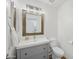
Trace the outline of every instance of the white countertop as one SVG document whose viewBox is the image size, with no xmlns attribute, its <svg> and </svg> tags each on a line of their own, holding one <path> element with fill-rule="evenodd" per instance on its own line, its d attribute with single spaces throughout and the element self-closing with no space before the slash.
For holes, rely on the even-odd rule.
<svg viewBox="0 0 79 59">
<path fill-rule="evenodd" d="M 15 44 L 16 49 L 26 48 L 29 47 L 36 46 L 44 44 L 49 43 L 49 40 L 46 38 L 39 38 L 37 39 L 32 39 L 32 41 L 29 40 L 31 39 L 27 40 L 22 40 L 24 41 L 21 40 L 16 46 Z"/>
</svg>

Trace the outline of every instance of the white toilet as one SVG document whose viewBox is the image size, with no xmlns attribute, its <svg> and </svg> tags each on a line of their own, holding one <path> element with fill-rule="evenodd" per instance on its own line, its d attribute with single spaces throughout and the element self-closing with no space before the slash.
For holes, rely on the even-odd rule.
<svg viewBox="0 0 79 59">
<path fill-rule="evenodd" d="M 60 58 L 64 56 L 64 51 L 60 48 L 58 47 L 58 43 L 56 39 L 55 38 L 51 38 L 50 41 L 50 45 L 53 52 L 52 57 L 52 59 L 62 59 Z"/>
</svg>

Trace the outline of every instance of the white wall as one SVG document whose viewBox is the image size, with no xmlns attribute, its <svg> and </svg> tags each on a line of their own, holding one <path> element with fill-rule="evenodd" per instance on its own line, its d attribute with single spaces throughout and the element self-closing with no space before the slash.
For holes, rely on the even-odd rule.
<svg viewBox="0 0 79 59">
<path fill-rule="evenodd" d="M 73 38 L 72 33 L 73 35 L 72 30 L 72 0 L 69 0 L 62 4 L 58 9 L 58 10 L 52 6 L 49 5 L 38 1 L 32 0 L 34 1 L 30 0 L 14 0 L 15 2 L 15 6 L 17 10 L 16 9 L 17 17 L 17 33 L 20 35 L 22 35 L 22 9 L 25 9 L 26 8 L 26 4 L 30 4 L 44 9 L 45 11 L 45 21 L 44 19 L 45 23 L 45 29 L 44 33 L 45 31 L 45 36 L 49 37 L 47 38 L 53 37 L 57 38 L 60 43 L 61 46 L 65 52 L 68 58 L 68 59 L 72 59 L 72 53 L 73 55 L 72 50 L 72 45 L 67 43 L 69 42 L 68 41 L 72 40 Z M 12 41 L 8 40 L 7 43 L 7 47 L 10 47 L 8 46 L 12 44 L 8 44 L 9 43 Z M 58 37 L 57 35 L 58 33 Z"/>
<path fill-rule="evenodd" d="M 51 6 L 35 0 L 31 1 L 33 0 L 29 1 L 31 0 L 14 0 L 14 4 L 16 8 L 16 12 L 17 18 L 16 16 L 17 20 L 17 25 L 16 23 L 17 27 L 17 32 L 21 37 L 22 33 L 22 9 L 26 9 L 26 4 L 30 4 L 44 9 L 45 11 L 45 17 L 44 22 L 45 20 L 44 24 L 45 22 L 45 29 L 44 27 L 45 31 L 44 30 L 45 34 L 43 34 L 49 38 L 52 37 L 57 37 L 57 12 L 56 8 L 55 8 Z M 9 51 L 8 48 L 13 44 L 8 44 L 11 42 L 10 38 L 7 38 L 7 52 Z M 8 27 L 8 26 L 7 25 L 7 27 Z M 40 38 L 40 35 L 39 36 Z"/>
<path fill-rule="evenodd" d="M 17 16 L 18 19 L 16 20 L 21 20 L 19 22 L 19 26 L 18 24 L 19 29 L 18 29 L 21 36 L 22 34 L 22 9 L 26 9 L 26 4 L 28 4 L 36 6 L 41 8 L 45 10 L 45 17 L 44 22 L 45 20 L 44 24 L 45 22 L 45 28 L 43 29 L 45 29 L 44 33 L 45 31 L 45 36 L 50 37 L 57 37 L 57 33 L 56 35 L 57 31 L 57 12 L 56 8 L 53 7 L 47 4 L 45 4 L 41 2 L 34 0 L 33 1 L 31 0 L 27 1 L 29 0 L 16 0 L 18 1 L 15 0 L 15 7 L 17 8 L 17 12 L 18 18 Z"/>
<path fill-rule="evenodd" d="M 66 0 L 68 1 L 64 1 L 66 2 L 62 4 L 58 9 L 58 30 L 57 28 L 58 32 L 58 38 L 57 38 L 60 43 L 61 47 L 62 47 L 66 54 L 68 59 L 73 59 L 73 48 L 72 44 L 69 44 L 68 42 L 73 40 L 73 1 L 71 0 Z"/>
</svg>

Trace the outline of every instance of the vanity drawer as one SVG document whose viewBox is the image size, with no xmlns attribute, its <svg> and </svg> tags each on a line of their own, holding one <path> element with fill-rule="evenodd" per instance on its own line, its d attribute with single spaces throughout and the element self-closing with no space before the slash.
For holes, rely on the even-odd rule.
<svg viewBox="0 0 79 59">
<path fill-rule="evenodd" d="M 32 53 L 31 54 L 33 55 L 44 52 L 47 52 L 48 48 L 48 45 L 43 45 L 39 46 L 30 48 L 33 49 L 31 51 Z"/>
<path fill-rule="evenodd" d="M 31 48 L 23 48 L 25 49 L 21 49 L 21 59 L 26 58 L 30 56 L 31 56 Z"/>
<path fill-rule="evenodd" d="M 24 57 L 21 59 L 48 59 L 48 56 L 46 52 L 42 52 L 42 53 L 34 55 L 28 57 Z"/>
<path fill-rule="evenodd" d="M 31 58 L 29 59 L 47 59 L 47 52 L 42 52 L 42 53 L 31 56 Z"/>
</svg>

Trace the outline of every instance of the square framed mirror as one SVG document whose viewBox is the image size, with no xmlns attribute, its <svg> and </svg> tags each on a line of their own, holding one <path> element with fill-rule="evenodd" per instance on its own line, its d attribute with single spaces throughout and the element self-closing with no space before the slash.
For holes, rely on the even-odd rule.
<svg viewBox="0 0 79 59">
<path fill-rule="evenodd" d="M 25 10 L 22 10 L 22 35 L 25 36 L 38 35 L 43 35 L 44 33 L 44 15 L 43 14 L 39 15 L 37 14 L 29 13 Z"/>
</svg>

